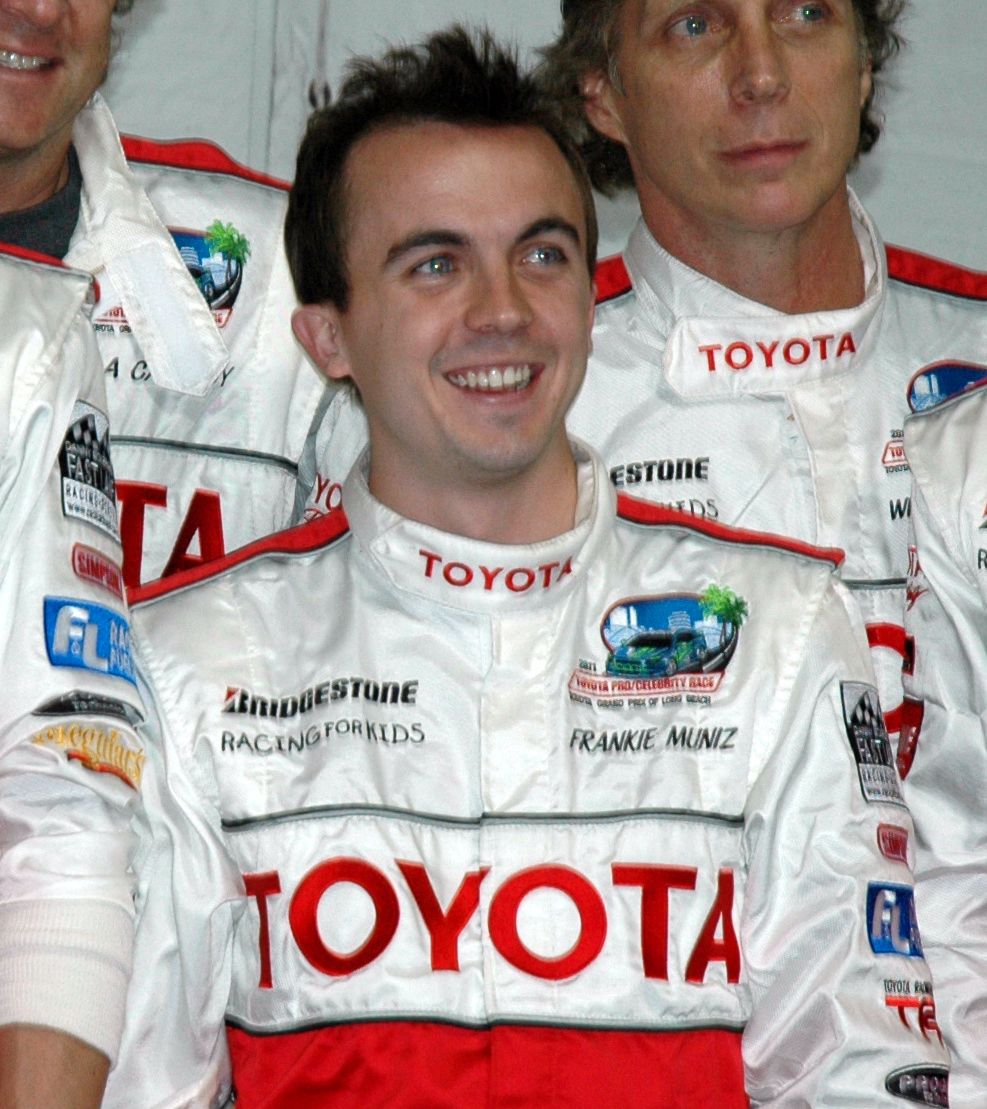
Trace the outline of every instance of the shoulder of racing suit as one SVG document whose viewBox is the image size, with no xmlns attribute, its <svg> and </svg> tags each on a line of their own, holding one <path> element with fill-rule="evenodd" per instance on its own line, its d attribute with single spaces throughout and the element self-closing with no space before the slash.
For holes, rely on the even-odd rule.
<svg viewBox="0 0 987 1109">
<path fill-rule="evenodd" d="M 954 263 L 902 247 L 890 245 L 886 247 L 889 279 L 931 291 L 978 301 L 987 301 L 987 273 L 967 268 Z M 596 304 L 602 304 L 616 299 L 632 291 L 632 283 L 621 254 L 600 259 L 594 273 L 597 289 Z"/>
<path fill-rule="evenodd" d="M 204 140 L 159 141 L 131 135 L 121 135 L 121 140 L 128 162 L 156 165 L 210 173 L 219 173 L 284 191 L 290 189 L 290 183 L 252 169 L 234 160 L 219 146 Z"/>
<path fill-rule="evenodd" d="M 653 527 L 673 527 L 692 532 L 713 540 L 743 546 L 779 550 L 829 564 L 834 569 L 839 568 L 845 558 L 845 552 L 839 548 L 827 548 L 771 533 L 739 528 L 683 512 L 655 503 L 643 501 L 623 494 L 617 494 L 617 514 L 619 519 L 635 524 Z"/>
<path fill-rule="evenodd" d="M 290 556 L 307 555 L 331 546 L 349 535 L 349 523 L 342 508 L 337 508 L 324 515 L 249 543 L 225 556 L 166 577 L 128 591 L 128 604 L 132 609 L 195 586 L 220 576 L 256 559 L 269 556 Z"/>
</svg>

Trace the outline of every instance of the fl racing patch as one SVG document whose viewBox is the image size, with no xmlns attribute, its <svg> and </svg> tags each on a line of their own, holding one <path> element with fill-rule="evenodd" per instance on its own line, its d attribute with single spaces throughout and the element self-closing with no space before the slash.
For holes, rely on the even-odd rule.
<svg viewBox="0 0 987 1109">
<path fill-rule="evenodd" d="M 868 802 L 904 805 L 889 738 L 880 706 L 877 690 L 869 684 L 854 682 L 841 682 L 841 691 L 845 728 L 857 766 L 863 796 Z"/>
</svg>

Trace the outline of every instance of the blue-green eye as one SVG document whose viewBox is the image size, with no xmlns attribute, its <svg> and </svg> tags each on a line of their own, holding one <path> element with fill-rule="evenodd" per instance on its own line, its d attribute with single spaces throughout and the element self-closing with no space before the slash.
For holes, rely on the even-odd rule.
<svg viewBox="0 0 987 1109">
<path fill-rule="evenodd" d="M 824 18 L 825 14 L 824 5 L 816 3 L 799 4 L 796 10 L 796 15 L 799 20 L 806 22 L 816 22 Z"/>
<path fill-rule="evenodd" d="M 565 253 L 560 247 L 552 245 L 543 244 L 533 248 L 526 256 L 526 259 L 539 265 L 550 265 L 565 261 L 567 257 Z"/>
<path fill-rule="evenodd" d="M 672 28 L 673 33 L 687 37 L 696 37 L 705 33 L 709 28 L 708 20 L 704 17 L 699 15 L 690 15 L 681 19 L 674 24 Z"/>
<path fill-rule="evenodd" d="M 446 255 L 436 255 L 428 258 L 414 267 L 412 272 L 423 274 L 429 276 L 445 276 L 452 272 L 453 268 L 452 260 Z"/>
</svg>

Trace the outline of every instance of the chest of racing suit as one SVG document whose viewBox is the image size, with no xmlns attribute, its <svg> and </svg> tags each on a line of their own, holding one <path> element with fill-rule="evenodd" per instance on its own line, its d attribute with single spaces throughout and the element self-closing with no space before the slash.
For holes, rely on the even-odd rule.
<svg viewBox="0 0 987 1109">
<path fill-rule="evenodd" d="M 172 800 L 146 881 L 127 1034 L 108 1105 L 150 1083 L 149 1105 L 207 1105 L 226 1090 L 220 1026 L 227 1022 L 239 1106 L 719 1105 L 893 1105 L 887 1075 L 921 1065 L 946 1083 L 939 1039 L 888 1005 L 896 990 L 932 1006 L 914 918 L 906 854 L 881 854 L 878 826 L 896 827 L 900 845 L 911 837 L 859 630 L 826 561 L 748 536 L 615 497 L 602 467 L 583 460 L 576 529 L 532 547 L 471 542 L 401 518 L 372 499 L 358 464 L 342 490 L 345 509 L 231 558 L 214 572 L 190 572 L 146 589 L 135 610 L 161 731 L 154 772 Z M 184 974 L 184 1022 L 156 1030 L 161 992 Z M 189 640 L 190 615 L 209 608 L 208 632 Z"/>
<path fill-rule="evenodd" d="M 117 471 L 125 581 L 129 587 L 199 564 L 291 523 L 307 487 L 304 454 L 324 388 L 291 336 L 290 318 L 295 302 L 282 246 L 286 187 L 236 165 L 216 148 L 203 143 L 157 143 L 118 136 L 109 110 L 98 95 L 79 115 L 72 135 L 83 175 L 82 211 L 66 262 L 94 273 L 100 293 L 92 320 L 104 365 Z"/>
<path fill-rule="evenodd" d="M 121 1031 L 133 935 L 130 814 L 140 788 L 144 753 L 134 729 L 141 716 L 120 565 L 120 551 L 102 372 L 86 308 L 92 301 L 91 277 L 48 260 L 2 251 L 0 259 L 0 585 L 0 1022 L 42 1025 L 67 1032 L 115 1059 Z"/>
<path fill-rule="evenodd" d="M 734 293 L 668 256 L 640 223 L 621 261 L 603 263 L 599 283 L 602 292 L 587 379 L 569 415 L 569 428 L 600 451 L 618 490 L 708 519 L 790 535 L 846 550 L 842 574 L 864 617 L 889 727 L 896 734 L 910 709 L 902 697 L 901 674 L 914 661 L 902 622 L 911 503 L 910 481 L 902 437 L 906 415 L 930 406 L 987 372 L 987 281 L 967 272 L 895 249 L 886 252 L 863 209 L 850 197 L 867 279 L 865 300 L 855 309 L 797 315 L 780 314 Z"/>
</svg>

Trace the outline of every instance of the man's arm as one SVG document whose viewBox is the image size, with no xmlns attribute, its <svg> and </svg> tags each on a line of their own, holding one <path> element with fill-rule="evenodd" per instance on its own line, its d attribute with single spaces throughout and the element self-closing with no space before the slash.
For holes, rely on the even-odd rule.
<svg viewBox="0 0 987 1109">
<path fill-rule="evenodd" d="M 10 1109 L 99 1109 L 110 1061 L 105 1055 L 74 1037 L 51 1029 L 24 1025 L 0 1026 L 0 1105 Z"/>
<path fill-rule="evenodd" d="M 951 1104 L 962 1109 L 983 1106 L 987 1085 L 987 684 L 987 530 L 983 530 L 984 502 L 987 497 L 986 398 L 971 396 L 940 412 L 909 421 L 905 436 L 913 469 L 912 522 L 917 558 L 912 561 L 906 628 L 915 645 L 914 669 L 903 679 L 911 710 L 911 727 L 903 729 L 900 754 L 906 798 L 914 814 L 917 834 L 916 877 L 928 957 L 937 989 L 941 1025 L 952 1057 Z"/>
<path fill-rule="evenodd" d="M 872 676 L 863 629 L 841 588 L 830 583 L 821 598 L 802 597 L 806 611 L 816 610 L 796 673 L 779 677 L 785 707 L 776 723 L 769 717 L 751 769 L 754 779 L 745 816 L 745 842 L 751 866 L 741 932 L 753 1008 L 743 1041 L 748 1090 L 755 1106 L 812 1105 L 814 1109 L 901 1104 L 894 1087 L 918 1084 L 931 1092 L 930 1105 L 945 1105 L 948 1060 L 937 1029 L 929 973 L 916 923 L 911 859 L 914 848 L 911 818 L 904 804 Z"/>
</svg>

